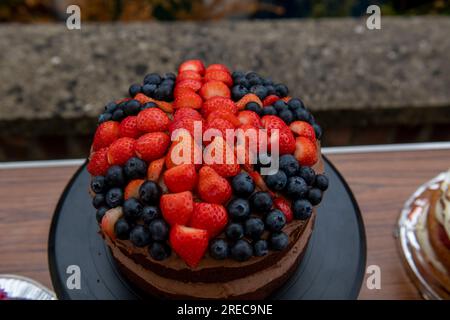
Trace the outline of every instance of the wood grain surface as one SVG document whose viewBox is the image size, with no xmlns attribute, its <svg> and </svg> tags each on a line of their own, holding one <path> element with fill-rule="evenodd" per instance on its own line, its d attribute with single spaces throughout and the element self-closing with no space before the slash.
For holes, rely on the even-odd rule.
<svg viewBox="0 0 450 320">
<path fill-rule="evenodd" d="M 381 269 L 381 290 L 369 290 L 364 281 L 359 299 L 420 299 L 420 296 L 405 272 L 399 257 L 394 231 L 398 216 L 404 202 L 419 185 L 450 167 L 450 150 L 433 151 L 365 153 L 330 155 L 328 157 L 344 176 L 352 189 L 362 212 L 366 230 L 368 248 L 367 257 L 367 265 L 378 265 Z M 0 273 L 12 273 L 30 277 L 52 288 L 47 262 L 47 242 L 50 223 L 53 212 L 61 192 L 77 168 L 73 167 L 55 167 L 50 168 L 16 169 L 0 169 Z"/>
</svg>

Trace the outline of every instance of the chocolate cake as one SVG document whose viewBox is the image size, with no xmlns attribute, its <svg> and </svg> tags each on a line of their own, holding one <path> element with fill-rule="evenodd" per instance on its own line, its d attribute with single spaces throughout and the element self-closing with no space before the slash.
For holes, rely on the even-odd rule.
<svg viewBox="0 0 450 320">
<path fill-rule="evenodd" d="M 252 72 L 231 72 L 223 64 L 212 64 L 205 68 L 200 60 L 188 60 L 179 65 L 178 74 L 147 74 L 142 84 L 133 84 L 129 89 L 130 97 L 108 103 L 100 116 L 89 159 L 88 170 L 92 176 L 90 191 L 102 235 L 123 275 L 134 285 L 150 295 L 167 298 L 220 299 L 265 299 L 284 283 L 299 265 L 313 230 L 317 206 L 329 184 L 324 172 L 320 149 L 321 128 L 301 99 L 290 96 L 288 87 Z"/>
</svg>

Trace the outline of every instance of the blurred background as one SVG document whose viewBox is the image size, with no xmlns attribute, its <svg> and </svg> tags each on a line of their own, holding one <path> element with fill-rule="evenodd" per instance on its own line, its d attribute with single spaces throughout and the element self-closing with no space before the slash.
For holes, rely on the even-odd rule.
<svg viewBox="0 0 450 320">
<path fill-rule="evenodd" d="M 0 0 L 0 161 L 77 158 L 86 157 L 99 113 L 107 102 L 126 96 L 130 84 L 142 81 L 146 73 L 175 71 L 181 60 L 199 58 L 207 63 L 224 63 L 234 70 L 253 71 L 288 85 L 292 95 L 302 98 L 324 128 L 324 146 L 332 146 L 438 141 L 450 141 L 450 17 L 450 1 L 396 0 L 375 1 L 357 0 L 290 0 L 286 1 L 268 0 L 129 0 Z M 66 7 L 76 3 L 81 9 L 81 30 L 69 30 L 66 26 Z M 370 30 L 366 27 L 367 7 L 376 3 L 381 9 L 381 30 Z"/>
</svg>

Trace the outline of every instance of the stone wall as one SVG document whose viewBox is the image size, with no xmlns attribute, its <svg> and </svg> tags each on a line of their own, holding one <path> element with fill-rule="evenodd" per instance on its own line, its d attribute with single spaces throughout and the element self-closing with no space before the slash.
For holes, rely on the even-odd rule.
<svg viewBox="0 0 450 320">
<path fill-rule="evenodd" d="M 68 31 L 63 24 L 34 25 L 0 24 L 0 160 L 78 157 L 86 154 L 90 137 L 95 127 L 95 118 L 106 102 L 125 96 L 129 85 L 141 81 L 145 73 L 175 71 L 179 61 L 194 57 L 203 59 L 207 63 L 221 62 L 236 70 L 255 70 L 289 86 L 293 94 L 302 98 L 315 113 L 326 130 L 325 145 L 403 142 L 434 140 L 450 140 L 450 36 L 450 17 L 422 17 L 418 18 L 382 18 L 382 30 L 369 31 L 365 27 L 365 19 L 337 19 L 202 23 L 83 24 L 81 31 Z"/>
</svg>

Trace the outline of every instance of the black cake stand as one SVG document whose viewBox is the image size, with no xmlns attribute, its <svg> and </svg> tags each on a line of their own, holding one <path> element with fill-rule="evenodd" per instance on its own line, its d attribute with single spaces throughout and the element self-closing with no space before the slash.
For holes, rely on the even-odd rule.
<svg viewBox="0 0 450 320">
<path fill-rule="evenodd" d="M 358 206 L 350 189 L 335 167 L 325 157 L 325 171 L 330 181 L 330 187 L 319 207 L 314 231 L 303 260 L 294 275 L 273 295 L 272 299 L 356 299 L 364 277 L 366 258 L 366 242 L 363 221 Z M 84 164 L 72 178 L 59 200 L 51 225 L 48 249 L 49 265 L 53 286 L 59 299 L 140 299 L 149 298 L 138 291 L 120 274 L 105 243 L 98 233 L 98 227 L 95 217 L 95 210 L 92 206 L 88 188 L 90 177 Z M 75 277 L 80 276 L 79 289 Z"/>
</svg>

